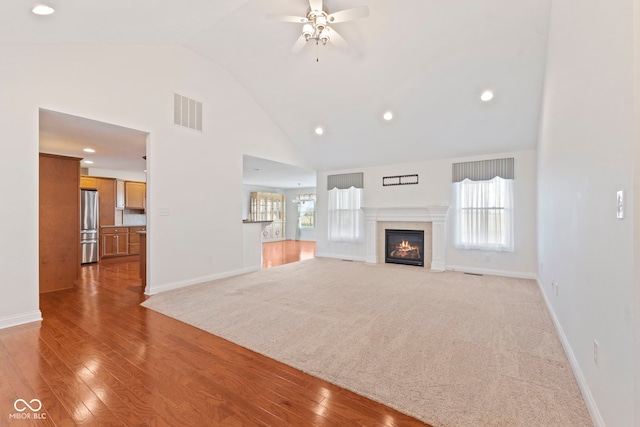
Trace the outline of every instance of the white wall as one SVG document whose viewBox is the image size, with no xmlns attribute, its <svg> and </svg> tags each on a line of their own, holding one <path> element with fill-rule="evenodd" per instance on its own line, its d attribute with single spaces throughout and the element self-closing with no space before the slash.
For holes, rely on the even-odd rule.
<svg viewBox="0 0 640 427">
<path fill-rule="evenodd" d="M 638 192 L 634 185 L 634 177 L 640 170 L 634 163 L 634 143 L 633 102 L 634 79 L 633 54 L 640 46 L 633 46 L 633 0 L 553 0 L 546 75 L 538 154 L 538 206 L 539 280 L 557 323 L 596 425 L 619 426 L 639 426 L 640 418 L 634 411 L 634 370 L 640 362 L 640 354 L 634 352 L 634 322 L 640 307 L 634 304 L 634 225 L 638 220 L 633 201 Z M 626 190 L 627 211 L 625 220 L 616 219 L 616 194 L 617 190 Z M 599 341 L 599 361 L 596 366 L 593 356 L 593 340 Z M 560 284 L 557 297 L 551 288 L 552 280 Z"/>
<path fill-rule="evenodd" d="M 185 49 L 174 46 L 47 46 L 0 46 L 0 93 L 1 105 L 0 124 L 3 134 L 0 144 L 4 154 L 0 159 L 0 179 L 4 203 L 0 206 L 0 222 L 12 225 L 4 231 L 0 253 L 0 327 L 38 318 L 38 108 L 44 108 L 149 132 L 150 138 L 147 151 L 148 189 L 149 271 L 147 292 L 154 292 L 242 271 L 242 174 L 243 154 L 272 159 L 288 164 L 307 166 L 296 154 L 292 144 L 248 94 L 225 70 Z M 173 91 L 203 102 L 203 134 L 172 125 Z M 170 214 L 160 216 L 161 209 Z"/>
<path fill-rule="evenodd" d="M 365 243 L 351 243 L 331 242 L 327 241 L 327 194 L 326 185 L 327 175 L 338 173 L 364 172 L 364 207 L 423 207 L 433 205 L 450 205 L 452 196 L 451 172 L 453 163 L 457 162 L 509 157 L 515 157 L 515 175 L 514 188 L 516 249 L 514 253 L 458 250 L 452 246 L 452 226 L 447 220 L 447 246 L 445 258 L 447 267 L 463 271 L 508 275 L 520 277 L 535 277 L 536 261 L 536 186 L 536 153 L 532 150 L 461 158 L 455 158 L 349 170 L 318 173 L 317 186 L 317 216 L 318 220 L 317 237 L 317 255 L 349 259 L 365 260 Z M 383 176 L 419 174 L 419 185 L 390 186 L 382 187 Z"/>
</svg>

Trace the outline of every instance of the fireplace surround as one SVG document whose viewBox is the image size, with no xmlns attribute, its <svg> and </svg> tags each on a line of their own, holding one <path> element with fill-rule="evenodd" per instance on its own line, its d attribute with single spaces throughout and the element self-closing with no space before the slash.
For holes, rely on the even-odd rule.
<svg viewBox="0 0 640 427">
<path fill-rule="evenodd" d="M 449 206 L 430 206 L 419 208 L 376 208 L 367 207 L 363 208 L 365 215 L 366 262 L 375 263 L 384 262 L 384 228 L 408 229 L 425 229 L 425 256 L 424 267 L 429 267 L 435 271 L 442 271 L 446 270 L 445 253 L 445 221 Z"/>
</svg>

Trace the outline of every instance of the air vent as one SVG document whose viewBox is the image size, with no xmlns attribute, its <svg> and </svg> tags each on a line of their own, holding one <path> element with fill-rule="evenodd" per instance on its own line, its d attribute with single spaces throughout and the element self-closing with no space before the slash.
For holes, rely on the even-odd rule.
<svg viewBox="0 0 640 427">
<path fill-rule="evenodd" d="M 202 103 L 174 93 L 174 125 L 182 126 L 194 130 L 202 132 Z"/>
</svg>

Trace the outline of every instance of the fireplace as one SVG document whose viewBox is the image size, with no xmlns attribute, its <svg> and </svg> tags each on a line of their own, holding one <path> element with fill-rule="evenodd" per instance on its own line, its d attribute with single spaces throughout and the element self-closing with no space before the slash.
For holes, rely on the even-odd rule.
<svg viewBox="0 0 640 427">
<path fill-rule="evenodd" d="M 424 230 L 407 230 L 385 229 L 385 263 L 392 263 L 419 266 L 424 266 Z"/>
<path fill-rule="evenodd" d="M 446 271 L 445 252 L 445 222 L 449 206 L 427 206 L 425 207 L 385 208 L 371 207 L 363 207 L 362 209 L 365 213 L 366 255 L 365 261 L 371 263 L 383 262 L 386 250 L 385 243 L 385 229 L 401 229 L 424 230 L 425 245 L 424 264 L 434 271 Z"/>
</svg>

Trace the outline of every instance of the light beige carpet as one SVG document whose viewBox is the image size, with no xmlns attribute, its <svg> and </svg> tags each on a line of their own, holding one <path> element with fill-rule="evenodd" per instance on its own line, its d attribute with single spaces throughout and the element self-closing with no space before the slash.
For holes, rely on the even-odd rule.
<svg viewBox="0 0 640 427">
<path fill-rule="evenodd" d="M 592 422 L 536 283 L 530 280 L 451 273 L 434 273 L 422 268 L 384 264 L 372 264 L 318 258 L 168 292 L 151 297 L 143 305 L 377 401 L 436 426 L 590 426 Z"/>
</svg>

